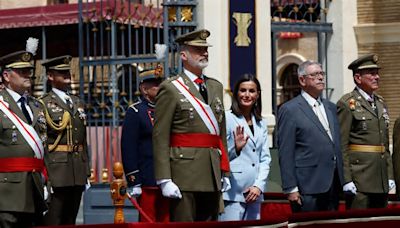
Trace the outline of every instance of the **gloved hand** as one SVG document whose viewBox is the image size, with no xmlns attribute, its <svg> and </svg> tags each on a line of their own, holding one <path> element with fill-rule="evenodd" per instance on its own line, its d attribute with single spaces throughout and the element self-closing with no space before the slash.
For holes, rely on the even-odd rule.
<svg viewBox="0 0 400 228">
<path fill-rule="evenodd" d="M 50 188 L 50 192 L 49 194 L 48 187 L 46 186 L 44 186 L 44 198 L 45 202 L 49 197 L 50 195 L 51 194 L 55 192 L 53 190 L 51 186 Z"/>
<path fill-rule="evenodd" d="M 231 186 L 230 182 L 229 177 L 222 177 L 221 180 L 222 181 L 221 192 L 225 192 L 231 189 Z"/>
<path fill-rule="evenodd" d="M 389 191 L 396 188 L 396 186 L 395 181 L 390 179 L 388 182 L 389 186 Z"/>
<path fill-rule="evenodd" d="M 343 187 L 343 191 L 346 192 L 350 192 L 354 194 L 354 195 L 357 194 L 357 189 L 354 183 L 355 182 L 350 182 L 346 184 Z"/>
<path fill-rule="evenodd" d="M 169 198 L 182 198 L 181 192 L 180 191 L 178 187 L 172 180 L 168 180 L 168 181 L 161 183 L 160 186 L 162 191 L 162 195 Z"/>
<path fill-rule="evenodd" d="M 130 192 L 130 195 L 135 197 L 135 198 L 140 196 L 142 194 L 142 190 L 140 186 L 140 184 L 138 185 L 133 186 Z"/>
</svg>

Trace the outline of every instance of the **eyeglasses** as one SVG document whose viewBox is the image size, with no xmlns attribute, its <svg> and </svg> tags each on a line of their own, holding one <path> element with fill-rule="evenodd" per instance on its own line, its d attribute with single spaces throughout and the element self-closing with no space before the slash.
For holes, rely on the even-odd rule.
<svg viewBox="0 0 400 228">
<path fill-rule="evenodd" d="M 32 70 L 34 69 L 28 68 L 24 68 L 18 69 L 12 68 L 11 70 L 22 76 L 28 75 L 29 77 L 33 76 L 34 71 Z"/>
<path fill-rule="evenodd" d="M 309 76 L 314 78 L 318 76 L 320 76 L 325 77 L 326 73 L 323 71 L 319 71 L 321 72 L 316 72 L 304 75 L 307 76 Z"/>
</svg>

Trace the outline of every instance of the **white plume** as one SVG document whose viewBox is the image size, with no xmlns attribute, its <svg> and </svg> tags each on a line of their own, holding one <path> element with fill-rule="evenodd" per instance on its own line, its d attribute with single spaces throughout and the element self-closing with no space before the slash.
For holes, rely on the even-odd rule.
<svg viewBox="0 0 400 228">
<path fill-rule="evenodd" d="M 39 40 L 36 38 L 29 37 L 27 41 L 26 42 L 26 51 L 27 51 L 33 54 L 34 55 L 36 55 L 37 47 L 38 49 L 38 44 Z"/>
<path fill-rule="evenodd" d="M 157 60 L 160 60 L 164 58 L 166 54 L 168 46 L 164 44 L 157 44 L 159 43 L 155 44 L 155 53 Z"/>
</svg>

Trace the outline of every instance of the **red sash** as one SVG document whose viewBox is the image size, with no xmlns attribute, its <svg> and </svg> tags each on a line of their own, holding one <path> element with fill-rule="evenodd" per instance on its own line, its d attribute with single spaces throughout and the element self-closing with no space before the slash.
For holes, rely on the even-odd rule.
<svg viewBox="0 0 400 228">
<path fill-rule="evenodd" d="M 229 160 L 221 139 L 220 136 L 206 133 L 186 133 L 182 134 L 172 134 L 170 140 L 170 147 L 189 147 L 208 148 L 210 147 L 219 149 L 221 152 L 221 159 L 220 166 L 221 170 L 225 172 L 229 172 Z"/>
<path fill-rule="evenodd" d="M 11 158 L 0 158 L 0 172 L 42 172 L 45 170 L 44 163 L 43 159 L 32 158 L 28 157 L 13 157 Z"/>
</svg>

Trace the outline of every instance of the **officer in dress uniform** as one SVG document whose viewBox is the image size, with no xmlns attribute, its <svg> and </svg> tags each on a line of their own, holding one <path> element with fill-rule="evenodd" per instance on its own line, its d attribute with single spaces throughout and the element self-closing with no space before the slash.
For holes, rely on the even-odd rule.
<svg viewBox="0 0 400 228">
<path fill-rule="evenodd" d="M 163 70 L 160 65 L 155 69 L 145 70 L 139 74 L 141 96 L 139 101 L 131 105 L 127 110 L 123 125 L 121 139 L 121 146 L 122 158 L 124 170 L 128 184 L 131 188 L 131 194 L 139 199 L 139 204 L 147 215 L 154 221 L 161 222 L 169 222 L 168 209 L 168 201 L 162 197 L 161 192 L 156 183 L 154 176 L 153 155 L 152 134 L 154 122 L 154 114 L 155 98 L 163 78 Z M 139 220 L 146 222 L 144 217 L 140 216 Z"/>
<path fill-rule="evenodd" d="M 78 97 L 68 93 L 71 83 L 70 64 L 71 56 L 66 55 L 43 61 L 42 64 L 46 69 L 47 74 L 51 87 L 51 91 L 42 96 L 41 100 L 45 106 L 45 113 L 48 126 L 48 136 L 49 152 L 46 161 L 51 189 L 50 203 L 48 212 L 45 216 L 45 223 L 48 225 L 58 225 L 75 224 L 76 217 L 80 206 L 81 196 L 90 175 L 89 159 L 86 138 L 86 116 L 84 110 L 84 106 Z"/>
<path fill-rule="evenodd" d="M 170 215 L 171 221 L 197 221 L 216 220 L 220 210 L 221 196 L 221 191 L 229 188 L 229 178 L 225 177 L 229 174 L 229 163 L 226 152 L 226 131 L 223 101 L 223 87 L 221 83 L 204 75 L 203 70 L 208 64 L 208 44 L 206 39 L 211 35 L 209 31 L 202 29 L 182 35 L 175 40 L 180 46 L 180 55 L 183 65 L 183 73 L 170 78 L 162 83 L 156 99 L 155 121 L 153 135 L 155 178 L 161 189 L 164 196 L 170 198 Z"/>
<path fill-rule="evenodd" d="M 387 107 L 382 96 L 375 93 L 379 86 L 380 74 L 379 76 L 378 56 L 374 54 L 369 54 L 358 58 L 347 67 L 353 71 L 353 77 L 356 87 L 353 91 L 343 96 L 337 103 L 338 114 L 341 130 L 341 146 L 343 155 L 345 184 L 343 187 L 346 196 L 346 204 L 347 208 L 383 208 L 387 206 L 389 190 L 395 188 L 395 184 L 393 176 L 392 160 L 390 155 L 388 134 L 389 118 Z"/>
<path fill-rule="evenodd" d="M 41 221 L 43 213 L 47 208 L 44 199 L 44 155 L 47 151 L 46 143 L 46 123 L 42 104 L 28 94 L 30 88 L 32 83 L 31 79 L 34 67 L 32 63 L 33 59 L 32 53 L 25 51 L 17 51 L 0 58 L 0 68 L 3 69 L 1 74 L 5 88 L 0 91 L 0 193 L 1 197 L 0 204 L 0 227 L 4 228 L 15 227 L 30 227 L 34 225 L 41 225 Z"/>
</svg>

